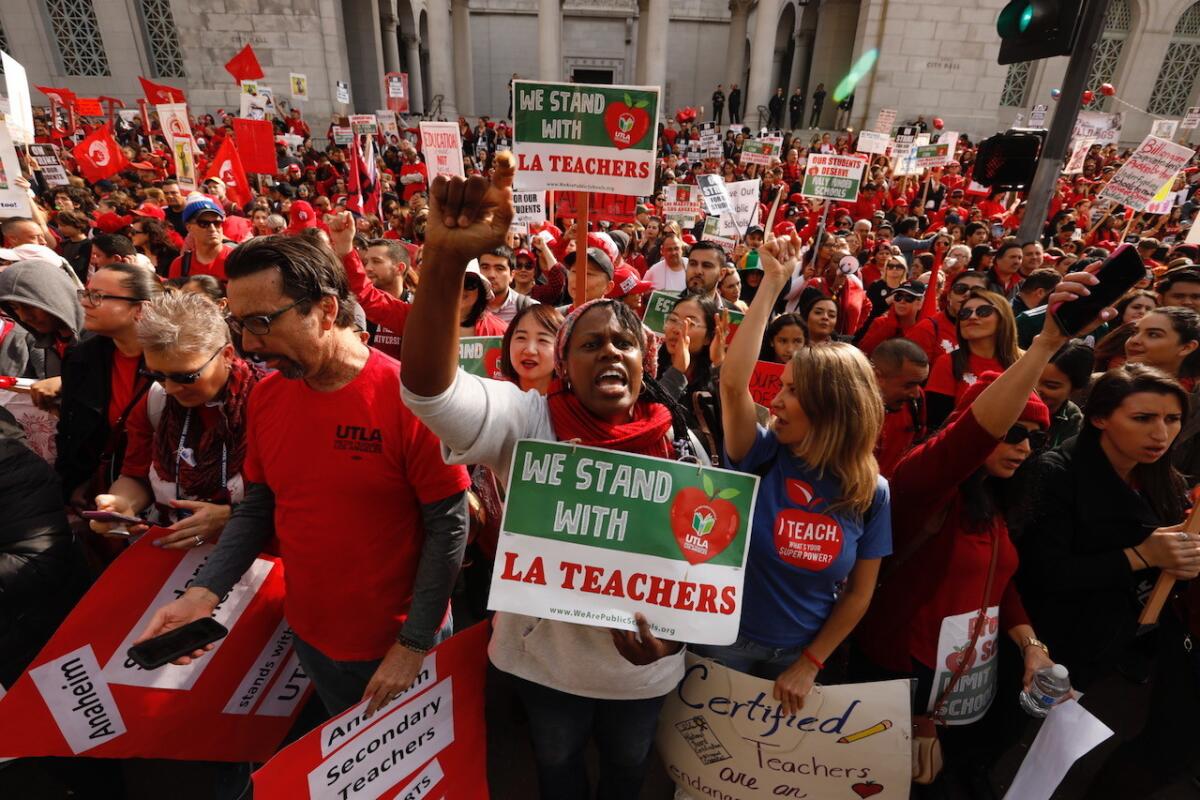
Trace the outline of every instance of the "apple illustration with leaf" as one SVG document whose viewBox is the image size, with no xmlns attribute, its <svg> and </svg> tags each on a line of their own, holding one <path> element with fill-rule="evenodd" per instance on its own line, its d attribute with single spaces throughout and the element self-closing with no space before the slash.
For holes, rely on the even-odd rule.
<svg viewBox="0 0 1200 800">
<path fill-rule="evenodd" d="M 777 513 L 774 524 L 774 541 L 778 557 L 796 567 L 812 571 L 821 571 L 830 567 L 842 552 L 844 539 L 840 523 L 835 518 L 809 509 L 820 500 L 810 483 L 789 477 L 785 483 L 785 492 L 789 502 L 799 508 L 784 507 Z"/>
<path fill-rule="evenodd" d="M 965 672 L 971 669 L 976 660 L 976 651 L 973 647 L 969 649 L 965 644 L 963 647 L 956 649 L 948 655 L 945 662 L 947 669 L 953 672 L 959 670 L 961 665 L 961 669 Z"/>
<path fill-rule="evenodd" d="M 717 491 L 710 476 L 704 475 L 702 480 L 703 488 L 689 487 L 678 492 L 672 502 L 670 509 L 671 528 L 681 551 L 687 561 L 693 565 L 708 561 L 725 550 L 737 534 L 740 521 L 738 509 L 729 501 L 740 494 L 740 490 L 729 488 Z"/>
<path fill-rule="evenodd" d="M 629 94 L 625 93 L 623 102 L 612 102 L 607 105 L 604 114 L 605 129 L 610 139 L 618 149 L 625 149 L 633 146 L 639 142 L 649 129 L 651 123 L 646 107 L 650 104 L 644 99 L 634 102 Z"/>
<path fill-rule="evenodd" d="M 486 376 L 498 380 L 506 380 L 500 367 L 501 355 L 502 352 L 501 347 L 497 346 L 488 350 L 485 354 L 483 360 L 484 369 Z"/>
<path fill-rule="evenodd" d="M 884 791 L 884 786 L 869 780 L 853 784 L 850 788 L 861 798 L 867 799 Z"/>
</svg>

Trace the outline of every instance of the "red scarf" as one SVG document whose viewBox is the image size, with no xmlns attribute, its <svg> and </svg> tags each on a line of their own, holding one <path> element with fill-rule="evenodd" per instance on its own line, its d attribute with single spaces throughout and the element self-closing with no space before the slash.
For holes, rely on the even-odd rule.
<svg viewBox="0 0 1200 800">
<path fill-rule="evenodd" d="M 621 423 L 612 423 L 602 420 L 587 410 L 573 392 L 558 389 L 547 396 L 552 425 L 559 441 L 577 440 L 584 445 L 654 457 L 674 458 L 674 449 L 669 440 L 672 423 L 670 412 L 663 404 L 638 401 L 635 405 L 632 420 Z"/>
</svg>

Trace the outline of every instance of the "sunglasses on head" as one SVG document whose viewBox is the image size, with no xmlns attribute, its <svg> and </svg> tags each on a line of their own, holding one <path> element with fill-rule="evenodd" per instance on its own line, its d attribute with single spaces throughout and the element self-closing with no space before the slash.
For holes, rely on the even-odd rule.
<svg viewBox="0 0 1200 800">
<path fill-rule="evenodd" d="M 996 308 L 990 305 L 983 305 L 972 309 L 968 308 L 961 308 L 957 316 L 960 321 L 964 321 L 969 319 L 974 316 L 980 319 L 985 319 L 991 316 L 997 312 Z"/>
<path fill-rule="evenodd" d="M 1007 431 L 1002 440 L 1005 444 L 1016 445 L 1026 440 L 1028 440 L 1032 449 L 1036 451 L 1042 449 L 1045 445 L 1047 441 L 1047 433 L 1039 429 L 1029 429 L 1019 424 L 1015 424 Z"/>
</svg>

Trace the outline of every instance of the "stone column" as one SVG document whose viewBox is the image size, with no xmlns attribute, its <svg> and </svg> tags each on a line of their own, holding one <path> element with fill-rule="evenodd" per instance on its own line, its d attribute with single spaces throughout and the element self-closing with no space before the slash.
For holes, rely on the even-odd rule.
<svg viewBox="0 0 1200 800">
<path fill-rule="evenodd" d="M 661 87 L 665 99 L 666 87 L 667 33 L 669 14 L 669 0 L 649 0 L 649 11 L 646 26 L 647 31 L 646 42 L 646 65 L 644 79 L 646 85 Z M 659 109 L 665 114 L 665 109 Z"/>
<path fill-rule="evenodd" d="M 538 79 L 545 81 L 559 81 L 563 80 L 561 47 L 562 17 L 560 0 L 539 0 L 538 11 Z"/>
<path fill-rule="evenodd" d="M 424 112 L 423 91 L 423 79 L 419 43 L 419 38 L 414 34 L 405 34 L 403 37 L 409 80 L 410 113 L 419 114 Z"/>
<path fill-rule="evenodd" d="M 635 71 L 635 84 L 640 85 L 646 85 L 647 40 L 648 34 L 649 0 L 638 0 L 639 16 L 638 14 Z"/>
<path fill-rule="evenodd" d="M 381 16 L 381 29 L 385 72 L 401 72 L 397 28 L 397 17 L 389 10 L 384 10 Z"/>
<path fill-rule="evenodd" d="M 456 64 L 452 41 L 449 0 L 427 0 L 427 25 L 431 79 L 431 97 L 426 105 L 429 110 L 433 109 L 436 96 L 442 95 L 441 114 L 448 120 L 455 120 L 459 114 L 455 100 L 455 77 Z"/>
<path fill-rule="evenodd" d="M 473 61 L 470 28 L 470 12 L 468 0 L 452 0 L 452 25 L 454 42 L 455 64 L 454 86 L 460 113 L 470 116 L 474 114 Z"/>
<path fill-rule="evenodd" d="M 774 51 L 774 44 L 781 4 L 781 0 L 759 0 L 752 42 L 750 77 L 743 99 L 744 105 L 743 119 L 754 129 L 766 123 L 766 115 L 760 119 L 757 110 L 758 105 L 766 106 L 775 88 L 771 86 Z"/>
<path fill-rule="evenodd" d="M 799 31 L 796 35 L 796 41 L 791 68 L 790 85 L 784 89 L 789 98 L 796 88 L 800 88 L 805 95 L 807 104 L 808 94 L 804 86 L 807 79 L 808 64 L 810 56 L 812 43 L 812 31 Z"/>
<path fill-rule="evenodd" d="M 729 4 L 731 18 L 727 51 L 726 92 L 731 84 L 742 84 L 744 80 L 745 66 L 745 51 L 747 28 L 747 21 L 750 4 L 749 0 L 731 0 Z M 744 98 L 746 92 L 746 87 L 742 86 Z"/>
</svg>

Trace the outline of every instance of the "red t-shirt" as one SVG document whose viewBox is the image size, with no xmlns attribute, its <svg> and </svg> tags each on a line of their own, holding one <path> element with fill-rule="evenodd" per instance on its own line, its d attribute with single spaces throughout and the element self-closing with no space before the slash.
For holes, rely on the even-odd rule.
<svg viewBox="0 0 1200 800">
<path fill-rule="evenodd" d="M 346 386 L 334 392 L 317 392 L 303 382 L 272 374 L 258 383 L 248 403 L 247 454 L 242 471 L 247 481 L 268 484 L 275 494 L 274 519 L 286 576 L 285 614 L 298 635 L 335 661 L 380 659 L 392 645 L 409 609 L 424 535 L 419 506 L 447 498 L 470 487 L 465 468 L 443 463 L 438 439 L 405 407 L 400 398 L 400 362 L 372 350 L 364 369 Z"/>
<path fill-rule="evenodd" d="M 227 245 L 222 245 L 220 252 L 214 261 L 206 263 L 200 261 L 195 252 L 185 253 L 173 260 L 169 268 L 168 279 L 183 277 L 183 259 L 190 254 L 191 260 L 188 276 L 203 274 L 211 275 L 222 281 L 226 281 L 225 264 L 226 258 L 233 248 Z"/>
<path fill-rule="evenodd" d="M 140 356 L 127 356 L 114 349 L 110 385 L 110 396 L 106 418 L 111 429 L 133 399 L 138 380 L 137 371 L 141 361 Z M 153 432 L 147 414 L 145 393 L 129 412 L 125 423 L 126 443 L 121 470 L 122 474 L 126 473 L 125 464 L 132 462 L 136 464 L 148 463 L 151 453 Z M 139 475 L 145 473 L 129 473 Z"/>
<path fill-rule="evenodd" d="M 961 379 L 955 380 L 952 357 L 938 359 L 933 365 L 925 387 L 926 391 L 954 397 L 956 404 L 969 387 L 977 380 L 978 376 L 990 371 L 1003 372 L 1005 368 L 997 359 L 978 357 L 972 354 L 968 360 L 968 368 Z"/>
<path fill-rule="evenodd" d="M 916 418 L 910 404 L 906 403 L 903 407 L 896 411 L 890 411 L 885 414 L 884 423 L 875 449 L 875 453 L 879 466 L 880 474 L 890 480 L 895 469 L 903 457 L 912 447 L 916 439 L 919 425 L 924 426 L 924 405 L 920 406 L 920 419 Z"/>
</svg>

